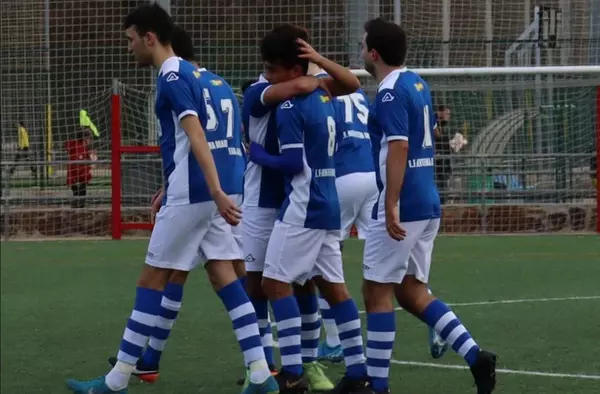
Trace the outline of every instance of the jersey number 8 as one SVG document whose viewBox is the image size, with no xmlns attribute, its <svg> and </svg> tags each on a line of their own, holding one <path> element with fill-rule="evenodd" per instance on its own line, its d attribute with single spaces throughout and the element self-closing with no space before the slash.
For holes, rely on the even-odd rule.
<svg viewBox="0 0 600 394">
<path fill-rule="evenodd" d="M 336 123 L 333 117 L 329 116 L 328 118 L 327 116 L 328 139 L 328 156 L 330 157 L 334 155 L 336 146 Z"/>
<path fill-rule="evenodd" d="M 219 124 L 218 119 L 212 104 L 212 99 L 210 93 L 208 89 L 203 89 L 203 94 L 206 108 L 207 116 L 207 123 L 206 127 L 207 131 L 212 132 L 217 131 Z M 234 110 L 233 103 L 231 99 L 221 99 L 220 102 L 220 108 L 223 113 L 227 115 L 227 121 L 226 138 L 233 138 L 233 123 Z"/>
</svg>

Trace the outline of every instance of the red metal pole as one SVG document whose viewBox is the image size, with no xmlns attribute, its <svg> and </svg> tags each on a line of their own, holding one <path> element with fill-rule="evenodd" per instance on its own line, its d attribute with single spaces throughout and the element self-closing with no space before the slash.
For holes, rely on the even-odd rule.
<svg viewBox="0 0 600 394">
<path fill-rule="evenodd" d="M 118 83 L 116 80 L 113 85 L 113 93 L 111 99 L 112 106 L 111 113 L 111 173 L 111 185 L 112 211 L 111 220 L 112 238 L 120 241 L 122 233 L 121 222 L 122 218 L 121 211 L 121 101 L 118 88 Z"/>
</svg>

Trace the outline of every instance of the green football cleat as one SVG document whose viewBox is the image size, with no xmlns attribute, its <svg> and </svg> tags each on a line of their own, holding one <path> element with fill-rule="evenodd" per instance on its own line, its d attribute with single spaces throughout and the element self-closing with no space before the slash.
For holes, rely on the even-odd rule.
<svg viewBox="0 0 600 394">
<path fill-rule="evenodd" d="M 316 361 L 311 362 L 303 364 L 303 368 L 305 373 L 306 378 L 308 382 L 310 391 L 313 392 L 323 392 L 332 390 L 335 386 L 329 379 L 324 372 L 325 367 L 321 364 Z"/>
<path fill-rule="evenodd" d="M 109 394 L 113 393 L 122 394 L 128 394 L 128 389 L 126 388 L 116 391 L 110 389 L 106 384 L 105 375 L 96 379 L 88 381 L 78 381 L 74 379 L 68 379 L 66 382 L 67 386 L 70 390 L 76 394 Z"/>
</svg>

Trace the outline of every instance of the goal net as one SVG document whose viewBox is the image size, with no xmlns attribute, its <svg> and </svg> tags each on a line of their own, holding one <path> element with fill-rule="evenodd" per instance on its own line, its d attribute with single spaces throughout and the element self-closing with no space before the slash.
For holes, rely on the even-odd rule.
<svg viewBox="0 0 600 394">
<path fill-rule="evenodd" d="M 409 68 L 418 69 L 432 87 L 435 106 L 449 106 L 449 121 L 442 129 L 449 140 L 468 143 L 439 155 L 440 190 L 444 198 L 444 232 L 519 232 L 594 231 L 598 193 L 592 183 L 591 164 L 597 148 L 600 73 L 591 66 L 600 64 L 599 30 L 589 15 L 596 11 L 588 0 L 544 1 L 542 8 L 533 0 L 438 0 L 426 2 L 413 0 L 279 1 L 160 0 L 178 23 L 192 35 L 201 65 L 224 76 L 237 91 L 246 80 L 256 78 L 263 69 L 257 47 L 261 37 L 278 23 L 293 23 L 306 28 L 316 49 L 336 61 L 354 68 L 371 96 L 377 87 L 361 68 L 360 49 L 364 21 L 377 16 L 399 21 L 409 34 Z M 141 1 L 7 0 L 0 3 L 1 84 L 0 107 L 2 161 L 2 232 L 4 237 L 147 235 L 149 228 L 149 200 L 162 182 L 153 111 L 155 71 L 137 67 L 127 49 L 121 25 L 124 16 Z M 19 149 L 17 124 L 22 120 L 28 133 L 29 150 Z M 509 73 L 494 68 L 509 66 L 522 71 Z M 560 71 L 544 69 L 531 69 L 535 67 L 560 66 Z M 589 66 L 585 73 L 575 66 Z"/>
</svg>

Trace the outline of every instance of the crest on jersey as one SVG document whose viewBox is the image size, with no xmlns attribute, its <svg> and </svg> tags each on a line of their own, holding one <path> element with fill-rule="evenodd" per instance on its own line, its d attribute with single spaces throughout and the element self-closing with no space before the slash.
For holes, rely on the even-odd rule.
<svg viewBox="0 0 600 394">
<path fill-rule="evenodd" d="M 177 81 L 179 79 L 178 75 L 173 72 L 172 72 L 167 75 L 166 80 L 168 82 Z"/>
<path fill-rule="evenodd" d="M 281 107 L 279 108 L 284 109 L 290 109 L 294 106 L 293 105 L 289 100 L 285 102 L 281 105 Z"/>
<path fill-rule="evenodd" d="M 193 75 L 198 79 L 201 77 L 201 73 L 198 71 L 193 71 Z"/>
<path fill-rule="evenodd" d="M 421 92 L 424 88 L 423 84 L 419 82 L 419 83 L 414 84 L 415 87 L 417 91 Z"/>
<path fill-rule="evenodd" d="M 382 99 L 382 102 L 390 102 L 394 100 L 394 96 L 391 93 L 387 92 Z"/>
<path fill-rule="evenodd" d="M 214 86 L 220 86 L 224 83 L 220 80 L 219 80 L 213 79 L 215 80 L 211 80 L 210 83 Z"/>
<path fill-rule="evenodd" d="M 321 95 L 320 98 L 322 102 L 322 103 L 326 103 L 330 101 L 330 97 L 326 95 Z"/>
</svg>

